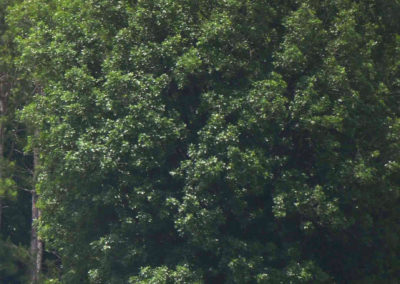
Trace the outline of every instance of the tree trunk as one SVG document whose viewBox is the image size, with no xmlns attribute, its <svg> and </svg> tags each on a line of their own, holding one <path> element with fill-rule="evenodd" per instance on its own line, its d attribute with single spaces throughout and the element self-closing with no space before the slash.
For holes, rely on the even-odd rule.
<svg viewBox="0 0 400 284">
<path fill-rule="evenodd" d="M 32 217 L 31 240 L 31 253 L 33 260 L 31 280 L 31 283 L 38 283 L 38 282 L 42 267 L 43 251 L 43 241 L 39 238 L 37 228 L 35 224 L 40 217 L 40 211 L 37 207 L 38 196 L 35 188 L 35 184 L 36 184 L 40 161 L 39 160 L 39 149 L 36 145 L 33 150 L 33 174 L 34 172 L 33 181 L 34 181 L 32 191 Z M 37 83 L 35 91 L 38 93 L 43 95 L 43 91 L 39 83 L 38 85 Z M 39 130 L 35 128 L 34 133 L 34 137 L 37 138 L 39 137 Z"/>
<path fill-rule="evenodd" d="M 3 168 L 4 150 L 4 137 L 3 124 L 0 120 L 0 180 L 2 179 L 3 175 Z M 0 231 L 1 233 L 2 223 L 3 205 L 3 199 L 0 193 Z M 3 113 L 1 113 L 1 118 L 3 115 Z M 2 103 L 3 102 L 0 102 L 1 105 Z M 2 107 L 0 105 L 0 107 L 1 109 Z"/>
<path fill-rule="evenodd" d="M 33 262 L 31 280 L 32 283 L 37 283 L 39 279 L 39 275 L 41 271 L 42 266 L 43 248 L 43 243 L 38 236 L 37 229 L 34 223 L 39 219 L 40 215 L 40 211 L 37 207 L 38 196 L 34 188 L 32 190 L 32 216 L 31 239 L 31 254 L 33 258 Z M 37 147 L 35 147 L 33 152 L 34 156 L 33 167 L 34 165 L 34 179 L 36 182 L 37 173 L 39 166 L 39 151 Z M 35 136 L 38 137 L 38 131 L 35 131 Z"/>
<path fill-rule="evenodd" d="M 0 181 L 3 177 L 4 165 L 4 137 L 5 133 L 4 128 L 4 116 L 6 115 L 7 107 L 7 103 L 8 91 L 6 88 L 6 84 L 7 76 L 2 74 L 1 76 L 0 74 Z M 0 193 L 0 233 L 1 231 L 2 226 L 3 208 L 3 197 Z"/>
<path fill-rule="evenodd" d="M 4 130 L 3 123 L 4 122 L 0 121 L 0 181 L 3 177 L 3 168 L 4 150 Z M 2 223 L 3 205 L 3 198 L 0 193 L 0 231 L 1 233 Z M 0 109 L 2 109 L 2 104 L 3 106 L 2 100 L 0 100 Z M 1 116 L 0 120 L 3 116 L 3 112 L 1 112 Z"/>
</svg>

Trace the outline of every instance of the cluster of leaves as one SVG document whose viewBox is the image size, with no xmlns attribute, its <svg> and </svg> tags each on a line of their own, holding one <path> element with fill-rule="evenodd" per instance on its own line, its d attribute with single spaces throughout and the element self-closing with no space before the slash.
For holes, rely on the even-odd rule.
<svg viewBox="0 0 400 284">
<path fill-rule="evenodd" d="M 40 135 L 30 142 L 40 148 L 42 169 L 37 185 L 42 213 L 40 229 L 48 249 L 56 251 L 62 260 L 61 282 L 69 283 L 283 283 L 388 281 L 399 278 L 399 222 L 400 127 L 398 94 L 400 90 L 400 5 L 397 0 L 335 1 L 262 0 L 258 1 L 232 0 L 217 1 L 203 0 L 87 0 L 29 0 L 14 6 L 9 18 L 20 53 L 18 62 L 29 74 L 32 81 L 44 88 L 24 110 L 23 119 L 40 128 Z"/>
</svg>

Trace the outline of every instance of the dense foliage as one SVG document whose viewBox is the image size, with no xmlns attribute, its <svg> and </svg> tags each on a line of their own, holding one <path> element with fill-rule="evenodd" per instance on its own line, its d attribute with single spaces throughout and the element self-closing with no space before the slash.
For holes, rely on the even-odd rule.
<svg viewBox="0 0 400 284">
<path fill-rule="evenodd" d="M 14 2 L 8 11 L 7 24 L 16 48 L 11 60 L 22 81 L 14 92 L 20 100 L 13 115 L 30 131 L 26 151 L 37 148 L 40 153 L 40 172 L 35 180 L 41 212 L 39 230 L 48 251 L 44 277 L 63 283 L 340 283 L 390 282 L 400 278 L 400 193 L 400 3 L 396 0 L 332 1 L 260 0 L 189 1 L 185 0 L 31 0 Z M 27 99 L 26 93 L 35 94 Z"/>
<path fill-rule="evenodd" d="M 26 128 L 18 119 L 18 112 L 27 102 L 28 83 L 20 78 L 21 74 L 15 64 L 15 59 L 17 55 L 12 31 L 6 22 L 7 6 L 17 1 L 1 0 L 0 5 L 0 283 L 27 283 L 30 259 L 27 249 L 31 227 L 30 214 L 30 194 L 27 190 L 32 187 L 30 155 L 23 155 L 23 150 L 26 145 Z"/>
</svg>

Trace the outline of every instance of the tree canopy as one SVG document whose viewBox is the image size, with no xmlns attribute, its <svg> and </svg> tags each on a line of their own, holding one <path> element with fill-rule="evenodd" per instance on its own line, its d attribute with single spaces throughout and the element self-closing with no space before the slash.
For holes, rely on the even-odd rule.
<svg viewBox="0 0 400 284">
<path fill-rule="evenodd" d="M 45 262 L 42 279 L 54 283 L 340 283 L 389 282 L 400 278 L 400 99 L 400 4 L 398 0 L 332 1 L 262 0 L 253 1 L 169 0 L 32 0 L 3 2 L 0 27 L 10 35 L 7 39 L 14 47 L 11 55 L 4 40 L 0 48 L 0 72 L 4 61 L 15 70 L 17 86 L 12 88 L 16 101 L 10 113 L 13 123 L 10 129 L 24 128 L 18 139 L 27 153 L 38 152 L 40 161 L 31 177 L 26 173 L 15 175 L 13 183 L 32 184 L 39 198 L 40 219 L 33 223 L 46 247 Z M 20 155 L 14 159 L 22 167 L 33 158 Z"/>
</svg>

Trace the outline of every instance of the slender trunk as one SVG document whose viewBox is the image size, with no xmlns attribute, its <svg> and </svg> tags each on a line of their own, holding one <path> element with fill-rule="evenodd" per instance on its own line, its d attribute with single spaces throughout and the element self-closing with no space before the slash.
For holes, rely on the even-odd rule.
<svg viewBox="0 0 400 284">
<path fill-rule="evenodd" d="M 32 283 L 37 283 L 39 279 L 39 275 L 41 271 L 42 264 L 43 250 L 43 243 L 40 239 L 38 235 L 36 226 L 33 224 L 40 218 L 40 211 L 37 207 L 38 196 L 34 188 L 32 191 L 32 217 L 31 240 L 31 254 L 33 257 L 32 277 L 31 279 Z M 33 153 L 34 151 L 34 159 L 33 163 L 34 169 L 34 178 L 36 181 L 36 177 L 39 165 L 39 152 L 37 147 L 35 147 Z M 35 131 L 35 136 L 38 137 L 38 131 Z"/>
<path fill-rule="evenodd" d="M 31 235 L 31 254 L 33 258 L 33 262 L 32 273 L 31 277 L 32 283 L 37 283 L 41 271 L 43 251 L 43 244 L 39 237 L 38 236 L 36 227 L 32 224 Z M 33 223 L 40 217 L 40 212 L 36 206 L 37 199 L 38 197 L 36 193 L 37 192 L 32 192 L 32 223 Z"/>
<path fill-rule="evenodd" d="M 4 133 L 5 135 L 4 126 L 4 119 L 3 119 L 6 114 L 7 109 L 6 108 L 6 102 L 8 94 L 7 90 L 5 88 L 5 84 L 4 79 L 6 79 L 6 75 L 2 75 L 0 79 L 0 133 L 0 181 L 3 177 L 4 163 Z M 2 226 L 3 208 L 3 197 L 0 193 L 0 233 L 1 231 Z"/>
<path fill-rule="evenodd" d="M 4 135 L 3 124 L 1 120 L 0 122 L 0 181 L 3 177 L 3 168 L 4 150 Z M 0 231 L 1 233 L 2 223 L 3 205 L 3 200 L 1 194 L 0 195 Z M 3 113 L 0 115 L 3 116 Z M 0 102 L 1 105 L 2 103 L 3 102 Z M 1 106 L 0 107 L 1 109 Z"/>
<path fill-rule="evenodd" d="M 35 185 L 37 178 L 39 167 L 39 150 L 36 145 L 33 150 L 33 168 L 34 176 L 33 178 L 34 182 L 32 192 L 32 217 L 31 240 L 31 254 L 33 258 L 32 272 L 31 277 L 31 283 L 38 283 L 39 278 L 42 267 L 43 251 L 43 241 L 39 238 L 37 228 L 35 225 L 36 221 L 40 219 L 40 211 L 37 207 L 38 196 L 35 189 Z M 38 84 L 36 87 L 36 91 L 42 94 L 43 93 L 40 85 Z M 35 138 L 38 138 L 39 134 L 39 130 L 35 128 L 34 133 Z"/>
<path fill-rule="evenodd" d="M 2 179 L 3 175 L 3 167 L 4 149 L 4 137 L 3 124 L 0 120 L 0 180 Z M 3 200 L 1 194 L 0 195 L 0 231 L 1 233 L 2 223 L 3 205 Z M 1 117 L 3 114 L 2 112 Z M 0 104 L 2 104 L 1 101 Z M 1 109 L 1 105 L 0 107 Z"/>
</svg>

